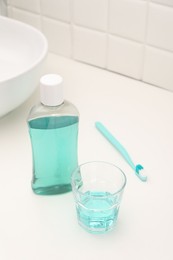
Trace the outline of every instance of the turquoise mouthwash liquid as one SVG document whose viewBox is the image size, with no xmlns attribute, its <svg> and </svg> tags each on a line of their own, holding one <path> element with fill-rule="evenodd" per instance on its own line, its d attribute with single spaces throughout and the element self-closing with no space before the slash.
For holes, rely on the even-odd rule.
<svg viewBox="0 0 173 260">
<path fill-rule="evenodd" d="M 112 229 L 116 222 L 118 214 L 119 208 L 119 203 L 115 204 L 114 199 L 109 196 L 111 194 L 107 192 L 93 192 L 95 191 L 89 192 L 88 190 L 83 196 L 82 203 L 78 202 L 76 206 L 77 208 L 77 212 L 79 224 L 87 230 L 92 233 L 103 233 L 107 231 Z"/>
<path fill-rule="evenodd" d="M 71 174 L 78 165 L 77 145 L 78 141 L 78 132 L 79 114 L 77 108 L 70 102 L 64 99 L 63 92 L 63 78 L 56 74 L 47 74 L 40 78 L 40 102 L 31 109 L 27 120 L 29 131 L 32 148 L 33 169 L 32 186 L 33 191 L 37 194 L 46 195 L 58 194 L 67 192 L 71 190 Z"/>
<path fill-rule="evenodd" d="M 50 116 L 46 117 L 42 117 L 33 119 L 28 121 L 30 137 L 31 139 L 33 158 L 33 171 L 32 188 L 35 193 L 45 195 L 63 193 L 71 190 L 71 186 L 70 182 L 71 176 L 72 171 L 76 168 L 78 163 L 77 154 L 78 123 L 78 116 Z"/>
</svg>

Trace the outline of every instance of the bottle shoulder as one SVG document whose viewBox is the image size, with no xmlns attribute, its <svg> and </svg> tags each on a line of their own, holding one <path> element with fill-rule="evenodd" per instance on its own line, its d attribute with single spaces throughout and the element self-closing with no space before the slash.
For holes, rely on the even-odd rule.
<svg viewBox="0 0 173 260">
<path fill-rule="evenodd" d="M 55 106 L 46 106 L 41 103 L 38 104 L 32 107 L 31 109 L 27 120 L 30 120 L 41 117 L 57 116 L 74 116 L 79 117 L 79 113 L 76 107 L 70 102 L 66 100 L 64 100 L 64 101 L 61 105 Z"/>
</svg>

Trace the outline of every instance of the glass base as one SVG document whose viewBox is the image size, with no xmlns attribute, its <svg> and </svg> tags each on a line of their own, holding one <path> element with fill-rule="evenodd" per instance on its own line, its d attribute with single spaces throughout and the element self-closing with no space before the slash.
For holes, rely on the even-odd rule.
<svg viewBox="0 0 173 260">
<path fill-rule="evenodd" d="M 67 185 L 56 185 L 45 187 L 34 187 L 34 185 L 32 185 L 32 188 L 35 194 L 40 195 L 52 195 L 66 193 L 71 191 L 72 189 L 71 185 L 69 184 L 65 184 Z"/>
<path fill-rule="evenodd" d="M 79 225 L 88 232 L 92 234 L 104 234 L 111 231 L 115 228 L 116 224 L 116 222 L 110 226 L 105 228 L 95 228 L 86 226 L 81 222 L 78 220 Z"/>
</svg>

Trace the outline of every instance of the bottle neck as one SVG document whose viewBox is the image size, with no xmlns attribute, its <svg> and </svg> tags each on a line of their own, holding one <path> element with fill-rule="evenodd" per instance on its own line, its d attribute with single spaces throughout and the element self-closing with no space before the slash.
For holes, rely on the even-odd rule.
<svg viewBox="0 0 173 260">
<path fill-rule="evenodd" d="M 40 105 L 46 108 L 47 109 L 51 109 L 49 110 L 54 109 L 55 109 L 62 106 L 63 104 L 64 106 L 64 99 L 63 102 L 57 105 L 52 105 L 52 106 L 45 104 L 41 102 L 40 101 Z"/>
</svg>

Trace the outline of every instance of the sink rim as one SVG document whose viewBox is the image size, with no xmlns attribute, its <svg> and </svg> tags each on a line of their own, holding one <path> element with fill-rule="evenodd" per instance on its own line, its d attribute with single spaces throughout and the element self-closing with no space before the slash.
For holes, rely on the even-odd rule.
<svg viewBox="0 0 173 260">
<path fill-rule="evenodd" d="M 48 42 L 46 38 L 43 33 L 36 28 L 30 25 L 14 19 L 8 17 L 2 16 L 0 16 L 0 23 L 2 19 L 2 21 L 6 21 L 8 24 L 12 25 L 12 24 L 18 27 L 25 29 L 25 28 L 31 32 L 33 31 L 33 32 L 39 36 L 42 41 L 43 45 L 43 47 L 42 51 L 41 51 L 39 56 L 35 61 L 30 63 L 28 67 L 20 71 L 15 74 L 4 79 L 0 79 L 0 86 L 1 88 L 1 84 L 15 79 L 23 75 L 33 69 L 47 56 L 48 50 Z"/>
</svg>

